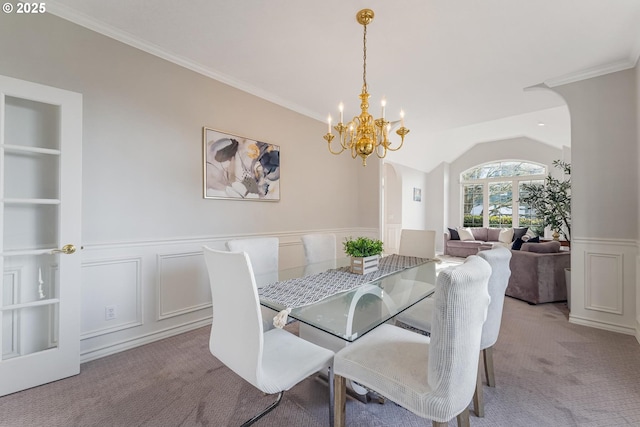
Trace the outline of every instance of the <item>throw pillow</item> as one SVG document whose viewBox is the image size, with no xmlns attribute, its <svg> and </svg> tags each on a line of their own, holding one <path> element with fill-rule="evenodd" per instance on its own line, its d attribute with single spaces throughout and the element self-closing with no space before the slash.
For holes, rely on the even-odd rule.
<svg viewBox="0 0 640 427">
<path fill-rule="evenodd" d="M 520 250 L 523 244 L 524 243 L 522 238 L 518 238 L 514 240 L 511 250 Z"/>
<path fill-rule="evenodd" d="M 499 233 L 498 241 L 502 243 L 508 243 L 513 241 L 514 228 L 506 228 L 501 230 L 500 231 L 500 235 Z"/>
<path fill-rule="evenodd" d="M 450 228 L 448 228 L 448 229 L 450 236 L 450 240 L 460 240 L 459 234 L 458 234 L 457 230 Z"/>
<path fill-rule="evenodd" d="M 526 235 L 521 238 L 520 237 L 516 239 L 514 241 L 511 249 L 516 250 L 521 250 L 524 243 L 540 243 L 539 236 L 537 236 L 527 240 L 525 240 L 526 236 Z"/>
<path fill-rule="evenodd" d="M 521 238 L 527 233 L 528 229 L 528 227 L 525 227 L 521 228 L 516 228 L 512 229 L 514 230 L 513 240 L 515 241 L 515 239 L 520 238 Z"/>
<path fill-rule="evenodd" d="M 528 229 L 524 236 L 523 235 L 523 240 L 528 241 L 528 240 L 533 238 L 538 237 L 534 231 L 532 229 Z"/>
<path fill-rule="evenodd" d="M 475 238 L 473 234 L 469 228 L 459 228 L 457 229 L 459 236 L 460 240 L 465 241 L 475 241 Z"/>
</svg>

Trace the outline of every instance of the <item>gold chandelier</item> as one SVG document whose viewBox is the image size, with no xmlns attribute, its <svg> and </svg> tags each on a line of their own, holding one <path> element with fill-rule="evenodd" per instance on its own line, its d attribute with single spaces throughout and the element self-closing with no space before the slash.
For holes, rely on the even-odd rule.
<svg viewBox="0 0 640 427">
<path fill-rule="evenodd" d="M 362 91 L 359 96 L 361 100 L 361 112 L 359 116 L 355 116 L 349 123 L 343 125 L 343 112 L 344 108 L 343 103 L 339 103 L 340 121 L 334 128 L 339 134 L 340 147 L 337 152 L 332 149 L 332 141 L 335 137 L 332 133 L 331 124 L 332 120 L 329 114 L 328 119 L 328 131 L 324 138 L 328 144 L 329 151 L 336 156 L 346 150 L 350 150 L 353 159 L 360 155 L 365 167 L 367 157 L 374 153 L 380 158 L 384 158 L 388 151 L 397 151 L 402 147 L 405 135 L 411 132 L 404 125 L 404 111 L 400 111 L 400 127 L 396 132 L 401 138 L 398 148 L 392 148 L 388 136 L 392 124 L 385 119 L 385 111 L 386 101 L 383 97 L 381 104 L 382 108 L 381 118 L 375 119 L 368 112 L 369 105 L 368 100 L 370 96 L 366 79 L 366 45 L 367 25 L 371 23 L 374 17 L 374 12 L 369 9 L 362 9 L 356 15 L 357 22 L 364 26 L 363 47 L 363 82 Z"/>
</svg>

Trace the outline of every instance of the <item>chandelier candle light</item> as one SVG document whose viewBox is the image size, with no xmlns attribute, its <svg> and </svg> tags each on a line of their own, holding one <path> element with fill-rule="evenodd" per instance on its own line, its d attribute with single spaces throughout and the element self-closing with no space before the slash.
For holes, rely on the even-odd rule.
<svg viewBox="0 0 640 427">
<path fill-rule="evenodd" d="M 366 158 L 374 153 L 380 158 L 384 158 L 388 151 L 397 151 L 402 147 L 405 135 L 409 133 L 409 129 L 404 127 L 404 111 L 400 110 L 400 128 L 395 131 L 402 138 L 397 148 L 392 148 L 388 136 L 392 124 L 385 119 L 386 98 L 381 99 L 381 118 L 375 119 L 368 111 L 369 105 L 368 100 L 370 96 L 366 79 L 366 45 L 367 25 L 371 23 L 374 17 L 374 12 L 369 9 L 363 9 L 357 13 L 356 18 L 359 23 L 364 26 L 363 47 L 363 82 L 362 91 L 359 96 L 361 100 L 361 113 L 345 125 L 343 121 L 344 106 L 342 102 L 339 104 L 340 122 L 333 128 L 338 132 L 340 145 L 338 151 L 334 151 L 331 146 L 332 141 L 335 137 L 332 132 L 332 118 L 328 115 L 328 132 L 324 136 L 330 152 L 337 155 L 348 149 L 354 159 L 358 156 L 362 157 L 363 166 L 366 166 Z"/>
</svg>

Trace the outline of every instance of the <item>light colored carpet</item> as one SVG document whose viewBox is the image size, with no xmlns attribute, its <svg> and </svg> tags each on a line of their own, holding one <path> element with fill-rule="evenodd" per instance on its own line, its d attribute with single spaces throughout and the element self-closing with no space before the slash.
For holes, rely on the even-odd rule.
<svg viewBox="0 0 640 427">
<path fill-rule="evenodd" d="M 269 404 L 273 397 L 264 396 L 216 360 L 208 351 L 208 327 L 84 364 L 81 375 L 0 398 L 0 426 L 237 426 Z M 502 328 L 494 353 L 497 388 L 485 387 L 485 418 L 470 417 L 472 427 L 497 426 L 640 426 L 640 346 L 634 337 L 568 324 L 566 305 L 562 303 L 531 306 L 521 301 L 506 298 Z M 255 426 L 328 426 L 327 387 L 320 381 L 311 377 L 286 393 L 281 405 L 259 422 Z M 383 405 L 347 399 L 347 426 L 425 426 L 431 424 L 389 401 Z"/>
</svg>

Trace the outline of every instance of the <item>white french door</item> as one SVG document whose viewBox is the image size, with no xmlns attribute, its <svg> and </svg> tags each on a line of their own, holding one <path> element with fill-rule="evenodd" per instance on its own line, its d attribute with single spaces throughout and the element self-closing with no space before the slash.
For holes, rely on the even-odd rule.
<svg viewBox="0 0 640 427">
<path fill-rule="evenodd" d="M 0 396 L 77 374 L 80 366 L 79 341 L 80 334 L 81 196 L 82 96 L 76 93 L 7 77 L 0 75 L 0 269 L 3 273 L 0 292 Z"/>
</svg>

